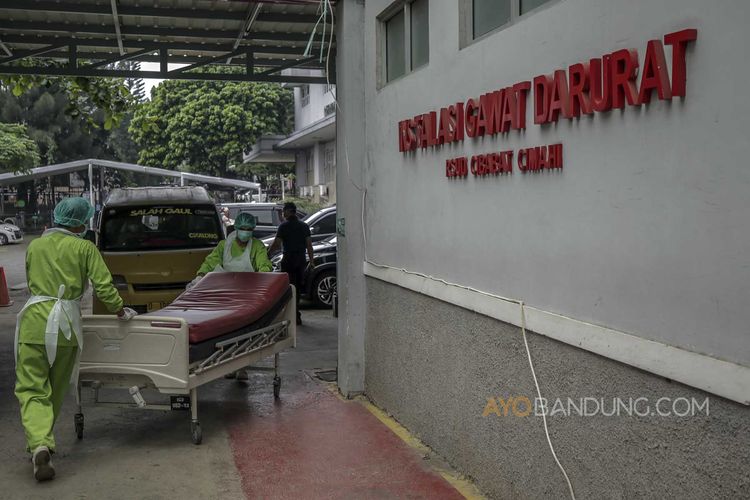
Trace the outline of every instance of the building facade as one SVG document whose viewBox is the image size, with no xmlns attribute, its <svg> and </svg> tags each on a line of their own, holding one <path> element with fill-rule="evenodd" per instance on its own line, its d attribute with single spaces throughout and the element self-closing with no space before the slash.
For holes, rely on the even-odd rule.
<svg viewBox="0 0 750 500">
<path fill-rule="evenodd" d="M 750 102 L 743 87 L 750 71 L 742 62 L 750 35 L 744 26 L 750 5 L 739 0 L 723 2 L 721 9 L 700 0 L 618 1 L 578 0 L 367 0 L 342 3 L 338 18 L 338 213 L 346 233 L 339 237 L 339 385 L 345 394 L 363 392 L 496 498 L 558 498 L 568 495 L 568 484 L 548 445 L 538 401 L 561 402 L 565 410 L 546 416 L 550 440 L 577 496 L 589 498 L 740 497 L 747 488 L 750 387 L 750 178 L 744 161 L 750 149 Z M 579 409 L 587 401 L 599 404 L 596 412 Z"/>
<path fill-rule="evenodd" d="M 263 136 L 244 159 L 245 162 L 269 163 L 295 163 L 295 194 L 329 205 L 336 203 L 336 109 L 334 85 L 294 85 L 294 131 L 288 136 Z M 299 73 L 311 74 L 311 70 L 293 70 Z"/>
</svg>

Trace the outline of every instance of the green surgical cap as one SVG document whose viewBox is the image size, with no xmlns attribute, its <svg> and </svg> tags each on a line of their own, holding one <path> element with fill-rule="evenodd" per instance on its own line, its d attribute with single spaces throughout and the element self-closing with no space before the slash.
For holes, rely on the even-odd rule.
<svg viewBox="0 0 750 500">
<path fill-rule="evenodd" d="M 251 230 L 256 227 L 256 219 L 251 213 L 245 212 L 241 212 L 236 216 L 234 225 L 236 229 Z"/>
<path fill-rule="evenodd" d="M 68 197 L 60 201 L 56 206 L 54 210 L 54 223 L 66 227 L 78 227 L 84 224 L 93 217 L 95 210 L 86 199 L 79 197 Z"/>
</svg>

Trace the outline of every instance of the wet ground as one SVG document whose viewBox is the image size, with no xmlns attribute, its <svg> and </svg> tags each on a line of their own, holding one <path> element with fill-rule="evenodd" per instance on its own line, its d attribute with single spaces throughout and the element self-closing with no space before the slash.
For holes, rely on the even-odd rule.
<svg viewBox="0 0 750 500">
<path fill-rule="evenodd" d="M 55 480 L 39 484 L 34 482 L 13 392 L 14 368 L 12 349 L 15 315 L 27 298 L 26 289 L 11 289 L 24 281 L 24 245 L 0 247 L 0 266 L 4 267 L 14 305 L 0 310 L 0 498 L 25 499 L 130 499 L 195 498 L 208 499 L 261 498 L 265 499 L 462 498 L 461 494 L 432 467 L 429 452 L 409 446 L 361 402 L 342 400 L 332 385 L 313 376 L 320 370 L 328 380 L 336 369 L 337 349 L 336 321 L 329 310 L 304 309 L 296 348 L 281 354 L 282 387 L 280 400 L 273 400 L 271 372 L 251 372 L 248 382 L 220 379 L 199 389 L 199 416 L 203 430 L 203 443 L 199 446 L 191 444 L 189 412 L 107 408 L 86 405 L 92 394 L 84 392 L 85 431 L 83 440 L 76 439 L 73 422 L 74 398 L 69 395 L 55 430 L 59 449 L 53 460 L 58 474 Z M 102 395 L 111 400 L 129 401 L 127 393 L 109 392 Z M 159 394 L 145 392 L 146 398 L 158 403 Z"/>
</svg>

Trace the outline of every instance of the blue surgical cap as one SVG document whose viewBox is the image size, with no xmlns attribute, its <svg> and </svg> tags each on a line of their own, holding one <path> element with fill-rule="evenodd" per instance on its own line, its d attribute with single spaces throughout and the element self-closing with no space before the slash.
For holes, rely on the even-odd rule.
<svg viewBox="0 0 750 500">
<path fill-rule="evenodd" d="M 54 223 L 66 227 L 78 227 L 84 225 L 87 221 L 93 217 L 95 211 L 91 204 L 86 199 L 79 197 L 68 197 L 60 201 L 56 206 L 54 210 Z"/>
</svg>

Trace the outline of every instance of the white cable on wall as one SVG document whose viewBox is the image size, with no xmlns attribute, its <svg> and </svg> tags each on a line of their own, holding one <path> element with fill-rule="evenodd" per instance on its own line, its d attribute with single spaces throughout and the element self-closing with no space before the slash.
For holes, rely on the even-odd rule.
<svg viewBox="0 0 750 500">
<path fill-rule="evenodd" d="M 342 129 L 340 131 L 344 141 L 344 153 L 348 180 L 356 189 L 362 192 L 361 218 L 364 261 L 369 264 L 379 268 L 399 271 L 403 273 L 418 276 L 450 286 L 463 289 L 501 300 L 519 305 L 521 317 L 521 330 L 529 365 L 539 400 L 543 399 L 531 356 L 526 334 L 526 327 L 525 306 L 523 301 L 489 293 L 472 287 L 449 282 L 443 279 L 421 273 L 408 270 L 404 268 L 397 268 L 370 260 L 367 254 L 367 238 L 365 218 L 365 210 L 367 190 L 362 188 L 352 179 L 348 151 L 348 144 L 346 138 L 346 131 Z M 576 500 L 574 491 L 568 475 L 558 458 L 551 440 L 545 412 L 542 412 L 543 423 L 546 439 L 553 457 L 558 467 L 561 471 L 567 484 L 571 499 Z M 330 54 L 335 28 L 335 20 L 332 6 L 330 6 L 330 0 L 320 0 L 329 5 L 332 18 L 331 25 L 331 38 L 328 45 L 328 52 L 326 60 L 326 80 L 330 88 L 329 69 Z M 341 112 L 341 107 L 334 89 L 331 89 L 332 94 L 337 110 Z M 324 7 L 324 11 L 328 9 Z"/>
</svg>

